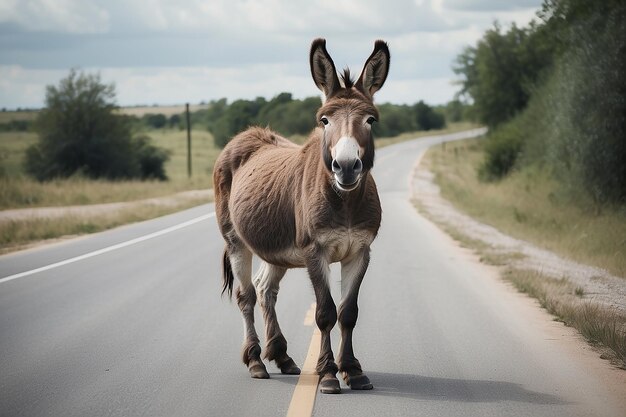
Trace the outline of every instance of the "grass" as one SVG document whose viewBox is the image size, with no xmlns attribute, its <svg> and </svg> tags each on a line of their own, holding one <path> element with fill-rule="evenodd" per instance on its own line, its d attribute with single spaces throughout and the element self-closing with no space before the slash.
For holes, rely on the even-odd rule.
<svg viewBox="0 0 626 417">
<path fill-rule="evenodd" d="M 31 145 L 37 142 L 37 134 L 30 132 L 0 132 L 0 179 L 8 178 L 15 179 L 23 176 L 23 169 L 22 165 L 26 149 Z"/>
<path fill-rule="evenodd" d="M 192 130 L 192 178 L 187 178 L 187 147 L 186 130 L 161 129 L 148 132 L 155 144 L 171 151 L 170 158 L 165 168 L 170 180 L 166 182 L 122 181 L 91 180 L 80 177 L 64 179 L 41 183 L 26 176 L 23 171 L 22 162 L 26 148 L 38 140 L 35 133 L 0 132 L 0 209 L 77 205 L 82 205 L 136 200 L 163 196 L 191 189 L 203 189 L 212 187 L 212 168 L 221 149 L 214 147 L 212 135 L 208 131 Z M 466 123 L 456 123 L 446 129 L 424 132 L 407 133 L 396 137 L 376 139 L 376 145 L 380 147 L 424 136 L 456 132 L 476 126 Z M 293 136 L 293 140 L 300 143 L 306 140 L 306 136 Z"/>
<path fill-rule="evenodd" d="M 529 241 L 581 262 L 593 264 L 623 277 L 625 269 L 624 240 L 626 233 L 626 219 L 624 213 L 617 210 L 606 210 L 599 215 L 555 197 L 558 191 L 554 182 L 542 171 L 517 171 L 499 183 L 482 183 L 477 178 L 477 167 L 482 159 L 480 140 L 473 139 L 431 148 L 422 161 L 432 171 L 444 197 L 462 211 L 509 234 Z M 602 352 L 601 356 L 619 367 L 626 368 L 626 317 L 616 310 L 594 303 L 585 297 L 584 288 L 572 285 L 567 279 L 556 279 L 534 271 L 516 269 L 510 264 L 524 255 L 495 249 L 484 243 L 445 223 L 438 224 L 461 244 L 474 250 L 479 254 L 481 262 L 502 267 L 502 276 L 520 291 L 536 298 L 543 307 L 560 321 L 578 330 L 588 341 Z M 427 216 L 427 212 L 416 202 L 417 208 Z"/>
<path fill-rule="evenodd" d="M 37 110 L 22 110 L 18 111 L 0 111 L 0 124 L 7 123 L 14 120 L 17 121 L 27 120 L 28 121 L 32 121 L 36 119 L 38 112 Z"/>
<path fill-rule="evenodd" d="M 580 288 L 574 288 L 567 280 L 557 280 L 546 276 L 534 271 L 528 271 L 509 268 L 503 272 L 503 277 L 512 283 L 518 290 L 531 296 L 539 301 L 540 305 L 567 325 L 575 328 L 593 345 L 600 348 L 603 352 L 602 357 L 621 367 L 626 369 L 626 317 L 609 308 L 582 300 L 583 295 L 579 295 Z M 601 349 L 602 346 L 609 349 Z"/>
<path fill-rule="evenodd" d="M 163 106 L 156 105 L 152 106 L 143 106 L 123 107 L 119 109 L 120 113 L 132 116 L 141 117 L 147 114 L 163 114 L 168 117 L 175 114 L 180 114 L 185 112 L 185 107 L 184 103 L 179 105 Z M 32 110 L 23 110 L 15 111 L 11 110 L 7 111 L 0 111 L 0 124 L 9 122 L 13 120 L 17 121 L 26 120 L 30 121 L 35 120 L 40 110 L 34 109 Z M 210 104 L 190 104 L 190 112 L 208 108 Z"/>
<path fill-rule="evenodd" d="M 187 152 L 186 131 L 174 130 L 162 130 L 149 132 L 155 144 L 169 150 L 171 156 L 165 168 L 170 180 L 165 182 L 132 180 L 122 181 L 90 180 L 80 176 L 41 183 L 26 176 L 23 171 L 22 161 L 26 148 L 38 139 L 34 133 L 5 132 L 0 135 L 0 209 L 83 205 L 130 201 L 166 196 L 182 191 L 197 189 L 207 189 L 212 187 L 212 167 L 220 151 L 213 144 L 212 136 L 207 131 L 192 131 L 192 178 L 187 178 Z M 16 250 L 37 241 L 96 232 L 138 221 L 149 219 L 208 202 L 201 198 L 180 200 L 176 205 L 164 207 L 146 204 L 137 204 L 131 209 L 116 210 L 104 216 L 99 215 L 70 216 L 51 219 L 35 219 L 0 222 L 0 253 Z"/>
<path fill-rule="evenodd" d="M 96 215 L 69 216 L 60 218 L 37 218 L 22 220 L 0 221 L 0 253 L 4 253 L 25 248 L 33 243 L 66 236 L 75 236 L 97 232 L 126 224 L 150 219 L 206 203 L 206 199 L 196 198 L 189 198 L 179 201 L 174 205 L 162 206 L 151 204 L 137 204 L 132 207 L 119 210 L 114 210 L 104 216 L 100 213 Z"/>
<path fill-rule="evenodd" d="M 132 116 L 141 117 L 147 114 L 162 114 L 168 117 L 177 114 L 185 113 L 185 107 L 184 103 L 179 105 L 163 106 L 154 105 L 156 106 L 144 106 L 124 107 L 119 109 L 120 113 Z M 209 108 L 209 104 L 190 104 L 190 112 L 194 112 L 200 110 Z"/>
<path fill-rule="evenodd" d="M 576 261 L 600 267 L 620 277 L 626 277 L 626 209 L 606 208 L 600 212 L 562 197 L 558 183 L 551 179 L 547 171 L 536 167 L 514 172 L 502 181 L 486 183 L 479 180 L 476 171 L 482 159 L 480 138 L 452 143 L 431 149 L 423 161 L 434 173 L 443 196 L 461 210 L 485 223 L 489 224 L 508 234 L 528 241 Z"/>
<path fill-rule="evenodd" d="M 187 178 L 187 142 L 185 130 L 162 129 L 148 132 L 155 144 L 170 151 L 170 158 L 165 167 L 169 181 L 161 182 L 89 180 L 80 176 L 41 183 L 26 176 L 23 171 L 22 162 L 26 148 L 38 140 L 35 133 L 0 132 L 0 209 L 86 205 L 104 203 L 131 201 L 170 195 L 177 192 L 195 189 L 212 188 L 212 169 L 220 150 L 214 146 L 212 135 L 208 131 L 192 130 L 192 178 Z M 162 208 L 138 206 L 136 210 L 119 210 L 105 217 L 85 216 L 80 218 L 40 219 L 0 222 L 0 252 L 13 250 L 35 241 L 99 231 L 128 223 L 151 218 L 207 201 L 199 200 L 194 202 L 185 201 L 175 208 Z M 455 132 L 475 127 L 469 124 L 453 124 L 447 129 L 434 131 L 407 133 L 397 137 L 376 139 L 376 145 L 380 147 L 423 136 Z M 291 137 L 296 142 L 303 143 L 307 136 Z M 159 110 L 159 108 L 136 109 L 137 110 Z"/>
<path fill-rule="evenodd" d="M 211 170 L 220 150 L 214 147 L 211 133 L 204 131 L 192 131 L 192 166 L 193 174 L 191 178 L 187 178 L 187 163 L 186 132 L 177 130 L 163 130 L 149 132 L 155 144 L 169 150 L 172 154 L 165 168 L 170 180 L 166 182 L 129 180 L 123 181 L 92 180 L 78 177 L 41 183 L 26 176 L 23 171 L 22 160 L 26 148 L 37 140 L 34 133 L 0 133 L 0 153 L 2 157 L 0 171 L 4 173 L 0 178 L 0 209 L 94 204 L 136 200 L 170 195 L 180 191 L 211 188 L 212 184 Z"/>
</svg>

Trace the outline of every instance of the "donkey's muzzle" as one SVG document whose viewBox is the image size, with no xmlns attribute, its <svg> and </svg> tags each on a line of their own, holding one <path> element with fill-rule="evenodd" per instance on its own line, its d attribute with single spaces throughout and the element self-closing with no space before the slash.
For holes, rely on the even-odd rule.
<svg viewBox="0 0 626 417">
<path fill-rule="evenodd" d="M 360 158 L 356 158 L 350 159 L 347 158 L 343 159 L 334 159 L 331 165 L 334 176 L 338 186 L 345 191 L 350 191 L 355 188 L 358 183 L 363 167 L 362 162 Z"/>
</svg>

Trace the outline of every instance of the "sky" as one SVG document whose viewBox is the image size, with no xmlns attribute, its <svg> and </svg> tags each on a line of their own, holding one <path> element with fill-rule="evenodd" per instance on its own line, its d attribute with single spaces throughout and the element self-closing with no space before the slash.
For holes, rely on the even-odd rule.
<svg viewBox="0 0 626 417">
<path fill-rule="evenodd" d="M 73 67 L 89 73 L 99 73 L 103 82 L 115 85 L 118 105 L 167 105 L 206 102 L 224 97 L 230 101 L 241 98 L 272 97 L 282 92 L 291 92 L 296 99 L 320 95 L 310 76 L 308 56 L 311 41 L 319 36 L 327 39 L 327 47 L 338 70 L 347 66 L 358 76 L 377 39 L 387 40 L 391 53 L 390 73 L 385 85 L 375 97 L 375 101 L 409 104 L 422 100 L 430 104 L 442 104 L 452 99 L 459 88 L 452 67 L 455 58 L 467 45 L 473 45 L 493 23 L 527 25 L 541 5 L 541 0 L 321 0 L 0 0 L 0 108 L 38 108 L 44 105 L 46 85 L 56 85 Z"/>
</svg>

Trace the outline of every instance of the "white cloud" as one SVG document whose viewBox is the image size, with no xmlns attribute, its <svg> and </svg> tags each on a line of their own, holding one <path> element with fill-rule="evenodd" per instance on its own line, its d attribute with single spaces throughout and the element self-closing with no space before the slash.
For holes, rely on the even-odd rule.
<svg viewBox="0 0 626 417">
<path fill-rule="evenodd" d="M 489 0 L 442 0 L 444 7 L 451 10 L 474 11 L 478 11 L 482 12 L 489 11 L 508 11 L 532 8 L 538 8 L 542 2 L 541 0 L 519 0 L 515 1 Z"/>
<path fill-rule="evenodd" d="M 282 91 L 291 91 L 298 98 L 318 94 L 310 79 L 308 64 L 308 46 L 313 38 L 321 36 L 328 38 L 328 48 L 339 70 L 348 64 L 357 76 L 364 61 L 371 52 L 374 39 L 383 38 L 389 42 L 392 57 L 390 77 L 378 100 L 411 103 L 421 99 L 435 104 L 451 99 L 456 89 L 451 83 L 455 77 L 450 67 L 464 46 L 475 43 L 496 19 L 505 25 L 512 21 L 524 26 L 533 16 L 541 0 L 521 0 L 514 2 L 475 0 L 463 3 L 455 0 L 351 0 L 345 1 L 273 0 L 43 0 L 0 0 L 0 106 L 42 106 L 46 84 L 56 84 L 72 66 L 101 71 L 105 81 L 115 81 L 120 104 L 139 104 L 191 102 L 223 97 L 238 98 L 270 97 Z"/>
<path fill-rule="evenodd" d="M 290 74 L 290 70 L 282 65 L 253 65 L 237 68 L 181 67 L 128 69 L 106 68 L 101 71 L 102 79 L 115 82 L 119 102 L 123 105 L 139 103 L 146 104 L 172 104 L 190 102 L 194 103 L 227 97 L 230 101 L 240 98 L 252 99 L 258 96 L 271 97 L 283 91 L 291 92 L 297 97 L 304 97 L 316 95 L 318 91 L 309 76 Z M 250 74 L 257 74 L 252 78 Z"/>
<path fill-rule="evenodd" d="M 18 66 L 0 66 L 0 107 L 13 108 L 20 107 L 37 108 L 42 106 L 44 102 L 45 92 L 45 85 L 56 84 L 62 77 L 67 75 L 67 71 L 53 70 L 27 70 Z"/>
<path fill-rule="evenodd" d="M 373 31 L 383 34 L 412 30 L 435 31 L 446 30 L 446 24 L 439 14 L 434 12 L 428 3 L 409 0 L 395 0 L 391 6 L 388 2 L 372 0 L 350 0 L 339 2 L 328 0 L 313 2 L 309 0 L 293 0 L 288 2 L 277 0 L 213 0 L 209 1 L 193 0 L 111 0 L 104 2 L 93 0 L 4 0 L 5 4 L 0 7 L 0 22 L 16 23 L 27 30 L 48 30 L 71 33 L 167 31 L 213 33 L 234 36 L 244 33 L 271 34 L 308 34 L 312 32 L 339 34 L 361 34 Z"/>
<path fill-rule="evenodd" d="M 0 23 L 15 23 L 28 30 L 37 31 L 60 31 L 70 33 L 99 33 L 106 32 L 109 27 L 109 12 L 103 7 L 96 4 L 92 1 L 70 0 L 9 0 L 0 7 Z"/>
<path fill-rule="evenodd" d="M 270 98 L 281 92 L 291 92 L 297 99 L 319 95 L 318 91 L 310 77 L 308 70 L 301 74 L 284 65 L 253 65 L 248 67 L 219 69 L 204 67 L 131 68 L 112 68 L 86 69 L 87 72 L 99 72 L 104 83 L 115 83 L 118 104 L 123 105 L 181 104 L 186 102 L 195 103 L 226 97 L 230 101 L 241 98 L 252 99 L 259 96 Z M 58 70 L 39 70 L 27 69 L 16 66 L 0 66 L 0 107 L 12 108 L 17 107 L 37 108 L 43 105 L 46 85 L 57 85 L 60 79 L 68 75 L 68 71 Z M 391 77 L 376 97 L 376 102 L 413 103 L 422 100 L 432 104 L 444 103 L 451 99 L 456 89 L 448 77 L 425 79 L 395 79 Z M 258 77 L 250 77 L 255 72 Z"/>
</svg>

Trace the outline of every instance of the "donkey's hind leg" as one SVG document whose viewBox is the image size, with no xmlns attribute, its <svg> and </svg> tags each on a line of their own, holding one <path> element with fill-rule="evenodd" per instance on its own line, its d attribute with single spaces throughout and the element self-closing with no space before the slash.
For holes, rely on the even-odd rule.
<svg viewBox="0 0 626 417">
<path fill-rule="evenodd" d="M 268 360 L 274 360 L 276 364 L 281 370 L 282 374 L 300 374 L 300 369 L 293 360 L 287 353 L 287 342 L 280 329 L 275 309 L 279 288 L 279 284 L 285 273 L 286 269 L 263 262 L 260 267 L 253 280 L 263 312 L 265 324 L 266 336 L 266 346 L 264 357 Z"/>
<path fill-rule="evenodd" d="M 254 323 L 254 308 L 256 301 L 256 293 L 251 278 L 251 273 L 252 253 L 242 244 L 235 247 L 230 247 L 228 253 L 234 276 L 238 279 L 239 283 L 236 292 L 236 299 L 243 316 L 244 328 L 244 339 L 242 351 L 242 360 L 247 365 L 252 378 L 257 378 L 264 379 L 269 378 L 266 368 L 261 359 L 261 349 L 259 344 L 259 340 Z"/>
</svg>

